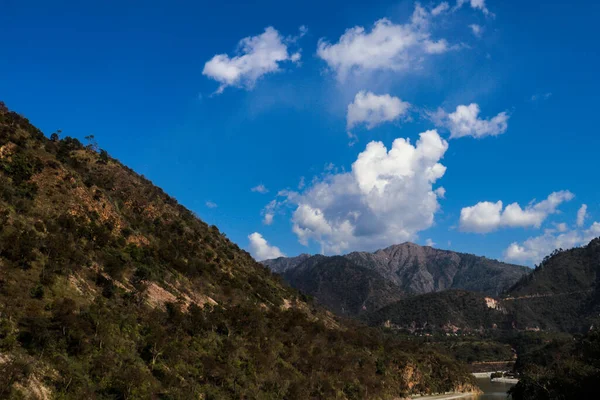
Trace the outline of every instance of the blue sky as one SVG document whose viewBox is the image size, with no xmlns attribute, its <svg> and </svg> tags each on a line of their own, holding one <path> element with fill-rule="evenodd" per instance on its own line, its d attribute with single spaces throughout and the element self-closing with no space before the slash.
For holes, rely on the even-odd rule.
<svg viewBox="0 0 600 400">
<path fill-rule="evenodd" d="M 3 40 L 0 61 L 0 100 L 24 115 L 48 134 L 56 130 L 80 138 L 93 133 L 102 148 L 157 184 L 259 258 L 285 254 L 371 250 L 407 240 L 531 265 L 556 247 L 572 247 L 600 235 L 600 206 L 597 185 L 597 153 L 600 142 L 595 126 L 600 85 L 596 23 L 600 9 L 596 2 L 537 2 L 473 0 L 455 2 L 367 1 L 212 2 L 190 1 L 65 1 L 1 0 L 0 30 Z M 268 190 L 251 191 L 261 184 Z"/>
</svg>

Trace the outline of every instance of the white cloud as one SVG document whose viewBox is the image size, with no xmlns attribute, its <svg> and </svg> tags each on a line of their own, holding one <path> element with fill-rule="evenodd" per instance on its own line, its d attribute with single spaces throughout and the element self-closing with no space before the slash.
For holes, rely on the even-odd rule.
<svg viewBox="0 0 600 400">
<path fill-rule="evenodd" d="M 438 187 L 434 192 L 436 193 L 437 197 L 443 199 L 445 198 L 446 190 L 444 187 Z"/>
<path fill-rule="evenodd" d="M 252 192 L 257 192 L 263 194 L 267 193 L 270 191 L 262 184 L 260 184 L 252 188 L 251 189 Z"/>
<path fill-rule="evenodd" d="M 449 10 L 449 8 L 450 8 L 448 3 L 444 1 L 445 2 L 442 2 L 437 6 L 431 10 L 431 14 L 434 16 L 440 15 L 441 14 Z"/>
<path fill-rule="evenodd" d="M 253 88 L 257 80 L 267 74 L 280 71 L 280 63 L 288 61 L 297 63 L 300 59 L 300 51 L 290 55 L 288 51 L 288 45 L 295 42 L 297 38 L 283 38 L 277 30 L 272 27 L 267 27 L 263 33 L 257 36 L 247 37 L 241 40 L 238 45 L 239 54 L 232 57 L 226 54 L 218 54 L 206 63 L 202 74 L 221 83 L 216 93 L 222 93 L 227 86 Z"/>
<path fill-rule="evenodd" d="M 317 55 L 324 60 L 336 74 L 339 80 L 344 81 L 350 72 L 359 73 L 380 70 L 400 71 L 418 67 L 422 58 L 430 54 L 437 54 L 445 52 L 451 49 L 445 39 L 435 40 L 431 38 L 430 27 L 431 16 L 436 14 L 430 13 L 417 3 L 409 24 L 396 24 L 385 18 L 376 21 L 369 33 L 364 27 L 358 26 L 346 30 L 337 43 L 332 44 L 321 38 L 318 43 Z"/>
<path fill-rule="evenodd" d="M 211 201 L 206 201 L 205 204 L 208 208 L 215 208 L 219 206 L 215 203 Z"/>
<path fill-rule="evenodd" d="M 441 138 L 434 129 L 420 134 L 420 139 L 413 146 L 408 139 L 401 138 L 395 139 L 389 151 L 382 142 L 371 141 L 358 156 L 350 172 L 330 172 L 321 179 L 313 182 L 303 193 L 291 192 L 280 193 L 288 198 L 284 201 L 296 207 L 292 218 L 294 231 L 300 242 L 306 245 L 311 241 L 318 242 L 323 253 L 338 253 L 349 250 L 374 249 L 415 238 L 418 232 L 430 227 L 439 208 L 439 191 L 432 186 L 445 174 L 446 168 L 439 162 L 448 148 L 448 143 Z"/>
<path fill-rule="evenodd" d="M 281 257 L 285 256 L 278 247 L 269 245 L 268 243 L 260 233 L 254 232 L 248 236 L 250 244 L 250 252 L 255 259 L 259 261 Z"/>
<path fill-rule="evenodd" d="M 263 219 L 263 224 L 267 225 L 271 225 L 273 223 L 274 217 L 278 207 L 279 207 L 279 203 L 275 200 L 272 200 L 272 201 L 268 203 L 262 211 Z"/>
<path fill-rule="evenodd" d="M 478 9 L 484 13 L 484 15 L 494 16 L 494 14 L 490 12 L 487 8 L 485 4 L 485 0 L 457 0 L 457 4 L 455 8 L 456 9 L 462 7 L 464 4 L 469 3 L 472 9 Z"/>
<path fill-rule="evenodd" d="M 586 204 L 582 204 L 582 205 L 578 211 L 577 214 L 577 225 L 578 227 L 582 227 L 584 224 L 585 219 L 587 215 L 587 206 Z"/>
<path fill-rule="evenodd" d="M 466 207 L 461 210 L 460 219 L 460 229 L 467 232 L 487 233 L 503 227 L 534 227 L 539 228 L 549 215 L 556 213 L 559 205 L 564 202 L 571 200 L 574 196 L 570 191 L 561 191 L 550 194 L 547 199 L 537 203 L 531 203 L 523 209 L 518 203 L 513 203 L 508 205 L 503 209 L 503 204 L 501 200 L 495 203 L 484 201 L 470 207 Z"/>
<path fill-rule="evenodd" d="M 600 236 L 600 222 L 594 222 L 588 229 L 576 229 L 569 231 L 546 230 L 543 235 L 529 238 L 520 244 L 516 242 L 510 244 L 504 253 L 505 258 L 510 261 L 526 263 L 539 263 L 546 256 L 550 254 L 557 249 L 566 249 L 587 244 L 593 239 Z"/>
<path fill-rule="evenodd" d="M 477 24 L 473 24 L 469 25 L 469 27 L 472 31 L 473 34 L 477 37 L 481 37 L 483 32 L 483 27 Z"/>
<path fill-rule="evenodd" d="M 388 94 L 378 95 L 371 92 L 360 91 L 356 95 L 353 102 L 348 105 L 347 110 L 347 129 L 351 129 L 357 125 L 362 124 L 366 125 L 367 129 L 371 129 L 385 122 L 389 122 L 394 121 L 407 114 L 410 104 Z"/>
<path fill-rule="evenodd" d="M 428 246 L 433 247 L 437 244 L 430 238 L 428 238 L 427 240 L 426 238 L 425 245 Z"/>
<path fill-rule="evenodd" d="M 477 138 L 500 135 L 506 132 L 508 126 L 507 122 L 509 118 L 507 112 L 502 112 L 490 119 L 483 119 L 479 118 L 480 109 L 477 103 L 472 103 L 469 105 L 459 105 L 454 112 L 449 114 L 441 109 L 433 113 L 429 113 L 429 117 L 437 126 L 447 128 L 451 134 L 451 138 L 458 138 L 466 136 L 471 136 Z"/>
</svg>

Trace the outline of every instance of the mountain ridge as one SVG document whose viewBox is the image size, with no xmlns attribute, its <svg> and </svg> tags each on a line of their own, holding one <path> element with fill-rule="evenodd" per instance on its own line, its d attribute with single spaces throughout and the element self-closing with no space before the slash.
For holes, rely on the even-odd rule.
<svg viewBox="0 0 600 400">
<path fill-rule="evenodd" d="M 499 261 L 464 253 L 436 249 L 429 246 L 422 246 L 409 242 L 405 242 L 372 252 L 354 252 L 339 256 L 312 256 L 302 255 L 297 257 L 266 260 L 261 262 L 275 272 L 282 271 L 282 277 L 294 287 L 318 299 L 327 297 L 323 304 L 330 308 L 337 310 L 341 310 L 341 303 L 356 303 L 363 299 L 369 298 L 373 306 L 385 306 L 398 299 L 408 296 L 436 292 L 451 289 L 459 289 L 479 292 L 491 296 L 497 296 L 512 286 L 531 270 L 527 267 L 503 263 Z M 357 295 L 351 291 L 345 291 L 342 296 L 331 293 L 337 290 L 330 285 L 330 291 L 326 292 L 323 285 L 311 284 L 310 270 L 314 273 L 315 283 L 323 283 L 323 268 L 314 269 L 314 264 L 323 263 L 335 257 L 344 259 L 350 262 L 344 264 L 352 273 L 355 279 L 373 281 L 375 272 L 378 281 L 387 283 L 386 289 L 378 293 Z M 363 308 L 353 311 L 349 315 L 363 314 Z M 346 287 L 350 287 L 350 283 L 340 279 L 338 274 L 338 283 L 342 282 Z M 312 264 L 307 270 L 306 262 Z M 362 276 L 356 274 L 363 270 Z M 338 262 L 336 268 L 342 268 Z M 338 298 L 337 304 L 332 298 Z"/>
<path fill-rule="evenodd" d="M 363 317 L 370 325 L 387 326 L 407 331 L 447 332 L 456 328 L 464 332 L 504 330 L 513 331 L 548 331 L 578 333 L 584 332 L 600 322 L 598 315 L 600 308 L 600 286 L 598 282 L 600 275 L 600 238 L 591 241 L 586 246 L 565 250 L 560 249 L 547 256 L 541 264 L 528 275 L 523 277 L 499 297 L 491 298 L 479 293 L 454 291 L 433 292 L 401 299 Z"/>
</svg>

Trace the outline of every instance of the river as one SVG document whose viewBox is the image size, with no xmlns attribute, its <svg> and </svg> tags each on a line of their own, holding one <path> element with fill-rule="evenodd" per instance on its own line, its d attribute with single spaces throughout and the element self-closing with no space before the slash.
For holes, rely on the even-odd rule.
<svg viewBox="0 0 600 400">
<path fill-rule="evenodd" d="M 427 396 L 423 397 L 413 397 L 413 399 L 428 400 L 448 400 L 452 399 L 471 400 L 492 400 L 509 399 L 506 392 L 515 384 L 509 383 L 491 382 L 488 376 L 484 378 L 476 378 L 477 384 L 484 394 L 476 395 L 451 394 Z"/>
<path fill-rule="evenodd" d="M 498 400 L 507 398 L 507 391 L 515 384 L 509 383 L 491 382 L 489 378 L 477 378 L 477 384 L 484 393 L 478 396 L 467 397 L 466 399 L 488 400 L 494 399 Z"/>
</svg>

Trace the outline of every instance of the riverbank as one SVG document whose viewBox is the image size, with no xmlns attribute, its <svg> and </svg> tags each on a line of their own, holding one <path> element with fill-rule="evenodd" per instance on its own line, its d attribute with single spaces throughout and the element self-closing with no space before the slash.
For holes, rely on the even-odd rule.
<svg viewBox="0 0 600 400">
<path fill-rule="evenodd" d="M 412 399 L 425 400 L 444 400 L 459 399 L 471 397 L 477 394 L 475 393 L 449 393 L 445 394 L 426 396 L 414 396 L 410 398 Z"/>
<path fill-rule="evenodd" d="M 515 378 L 502 377 L 498 378 L 494 378 L 490 380 L 493 382 L 504 383 L 514 384 L 517 384 L 519 381 L 519 379 Z"/>
</svg>

